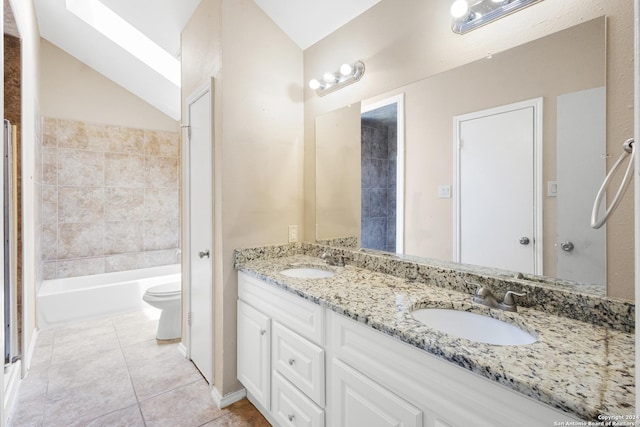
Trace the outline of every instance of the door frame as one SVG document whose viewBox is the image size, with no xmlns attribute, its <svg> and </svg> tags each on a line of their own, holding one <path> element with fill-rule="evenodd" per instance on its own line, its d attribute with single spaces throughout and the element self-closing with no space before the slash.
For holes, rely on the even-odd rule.
<svg viewBox="0 0 640 427">
<path fill-rule="evenodd" d="M 404 92 L 375 102 L 362 101 L 361 106 L 361 114 L 389 105 L 397 104 L 397 132 L 396 177 L 396 252 L 400 254 L 404 254 L 404 209 L 405 187 L 405 122 L 404 99 Z"/>
<path fill-rule="evenodd" d="M 181 220 L 182 226 L 182 285 L 183 314 L 182 319 L 184 338 L 180 344 L 181 350 L 185 357 L 191 360 L 191 348 L 192 344 L 190 312 L 192 307 L 191 294 L 191 251 L 190 247 L 191 219 L 191 211 L 190 207 L 191 197 L 191 188 L 190 169 L 191 165 L 190 154 L 190 105 L 206 94 L 210 92 L 210 110 L 212 114 L 210 122 L 210 134 L 212 146 L 212 156 L 210 160 L 211 176 L 213 181 L 214 154 L 213 145 L 214 132 L 213 123 L 214 93 L 214 78 L 210 77 L 208 81 L 189 95 L 185 100 L 183 115 L 187 122 L 181 124 L 182 134 L 181 152 L 182 156 L 182 216 Z M 211 332 L 211 376 L 209 386 L 213 388 L 214 380 L 214 331 L 213 327 L 214 311 L 213 297 L 214 293 L 212 288 L 212 296 L 209 320 Z M 214 237 L 212 234 L 212 245 L 210 249 L 210 259 L 212 263 L 212 280 L 213 278 L 213 267 L 215 256 L 215 246 Z M 212 182 L 212 217 L 214 214 L 213 210 L 214 196 L 214 187 Z M 212 223 L 212 233 L 214 228 Z"/>
<path fill-rule="evenodd" d="M 461 124 L 466 121 L 526 108 L 534 108 L 533 163 L 533 179 L 534 187 L 533 191 L 534 221 L 533 234 L 534 250 L 534 274 L 543 275 L 543 187 L 542 183 L 543 173 L 542 157 L 543 153 L 543 98 L 540 97 L 465 114 L 453 117 L 453 152 L 454 163 L 453 192 L 453 211 L 454 216 L 453 227 L 453 261 L 460 262 L 461 255 L 460 250 L 461 245 L 460 214 L 461 207 L 460 192 L 461 167 L 460 160 L 460 150 L 461 146 L 460 135 Z"/>
</svg>

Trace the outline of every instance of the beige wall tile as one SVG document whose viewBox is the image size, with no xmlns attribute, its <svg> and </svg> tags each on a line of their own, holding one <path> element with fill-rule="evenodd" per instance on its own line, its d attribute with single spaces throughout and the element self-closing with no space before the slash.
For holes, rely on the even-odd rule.
<svg viewBox="0 0 640 427">
<path fill-rule="evenodd" d="M 57 271 L 56 277 L 59 278 L 74 277 L 104 273 L 104 257 L 96 257 L 94 258 L 87 258 L 70 260 L 58 261 L 56 265 Z"/>
<path fill-rule="evenodd" d="M 109 126 L 107 130 L 110 136 L 106 146 L 106 151 L 113 152 L 135 154 L 144 154 L 144 139 L 143 130 L 126 128 L 121 127 Z"/>
<path fill-rule="evenodd" d="M 180 256 L 176 253 L 176 249 L 167 249 L 169 250 L 150 251 L 144 252 L 144 267 L 152 267 L 165 265 L 176 264 L 180 262 Z"/>
<path fill-rule="evenodd" d="M 51 224 L 44 224 L 42 227 L 42 259 L 47 260 L 53 260 L 57 259 L 57 233 L 58 225 L 55 223 Z"/>
<path fill-rule="evenodd" d="M 145 160 L 145 183 L 146 187 L 159 188 L 157 187 L 177 188 L 178 184 L 178 162 L 177 158 L 161 157 L 147 157 Z"/>
<path fill-rule="evenodd" d="M 155 250 L 178 248 L 178 243 L 179 225 L 177 219 L 169 219 L 165 220 L 150 220 L 144 222 L 144 251 Z"/>
<path fill-rule="evenodd" d="M 140 188 L 132 188 L 110 187 L 105 189 L 105 221 L 120 221 L 127 220 L 132 221 L 144 219 L 144 189 Z"/>
<path fill-rule="evenodd" d="M 55 261 L 51 261 L 49 262 L 43 262 L 42 265 L 42 276 L 43 280 L 48 280 L 57 278 L 57 267 L 56 269 L 57 262 Z"/>
<path fill-rule="evenodd" d="M 144 187 L 144 170 L 145 160 L 143 156 L 130 154 L 110 153 L 105 153 L 105 185 L 116 187 Z"/>
<path fill-rule="evenodd" d="M 145 154 L 149 156 L 178 157 L 179 155 L 179 141 L 178 134 L 174 132 L 153 131 L 145 130 L 144 133 L 144 142 Z"/>
<path fill-rule="evenodd" d="M 179 240 L 179 191 L 179 133 L 137 129 L 62 119 L 44 118 L 42 122 L 42 137 L 44 146 L 39 156 L 42 163 L 41 213 L 42 232 L 44 240 L 41 254 L 43 275 L 47 278 L 92 274 L 176 263 L 180 260 L 174 252 Z"/>
<path fill-rule="evenodd" d="M 152 188 L 145 190 L 145 219 L 149 220 L 156 219 L 177 219 L 179 215 L 179 210 L 178 189 L 168 189 Z"/>
<path fill-rule="evenodd" d="M 43 186 L 42 191 L 42 222 L 45 224 L 54 223 L 58 223 L 58 192 L 57 187 L 53 186 Z"/>
<path fill-rule="evenodd" d="M 103 255 L 104 228 L 104 223 L 60 223 L 58 229 L 58 259 L 67 259 L 85 257 L 93 257 Z"/>
<path fill-rule="evenodd" d="M 62 223 L 81 222 L 102 222 L 104 219 L 104 189 L 96 187 L 60 187 L 58 191 L 58 221 Z"/>
<path fill-rule="evenodd" d="M 52 147 L 57 147 L 57 138 L 56 134 L 57 130 L 57 118 L 43 118 L 42 129 L 42 142 L 43 146 Z"/>
<path fill-rule="evenodd" d="M 105 257 L 105 272 L 127 271 L 128 270 L 143 268 L 146 266 L 144 253 L 140 252 L 137 253 L 110 255 Z"/>
<path fill-rule="evenodd" d="M 57 184 L 60 186 L 104 186 L 104 154 L 100 152 L 96 152 L 66 149 L 60 149 L 58 152 L 58 179 Z"/>
<path fill-rule="evenodd" d="M 44 146 L 42 150 L 42 183 L 46 185 L 57 185 L 58 155 L 58 151 L 57 147 L 48 147 Z"/>
<path fill-rule="evenodd" d="M 105 223 L 104 251 L 105 255 L 139 252 L 143 250 L 143 241 L 144 223 L 141 221 L 137 222 L 121 221 L 110 221 Z"/>
</svg>

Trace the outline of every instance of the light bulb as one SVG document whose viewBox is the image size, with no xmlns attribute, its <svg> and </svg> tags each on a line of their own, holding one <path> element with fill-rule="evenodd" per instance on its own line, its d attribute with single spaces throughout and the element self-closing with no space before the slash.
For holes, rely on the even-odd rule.
<svg viewBox="0 0 640 427">
<path fill-rule="evenodd" d="M 309 83 L 309 87 L 314 90 L 320 88 L 320 82 L 316 79 L 311 79 Z"/>
<path fill-rule="evenodd" d="M 334 83 L 338 80 L 334 73 L 326 72 L 323 76 L 323 80 L 327 83 Z"/>
<path fill-rule="evenodd" d="M 352 74 L 353 72 L 353 68 L 350 64 L 344 63 L 346 64 L 342 64 L 340 68 L 340 73 L 344 76 L 348 76 Z"/>
<path fill-rule="evenodd" d="M 466 0 L 455 0 L 451 7 L 450 11 L 452 16 L 456 19 L 462 19 L 467 17 L 469 13 L 469 6 Z"/>
</svg>

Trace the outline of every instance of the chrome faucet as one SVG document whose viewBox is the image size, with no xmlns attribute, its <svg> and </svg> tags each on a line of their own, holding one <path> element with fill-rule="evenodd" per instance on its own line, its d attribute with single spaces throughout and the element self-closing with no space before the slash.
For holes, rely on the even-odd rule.
<svg viewBox="0 0 640 427">
<path fill-rule="evenodd" d="M 344 257 L 339 255 L 335 256 L 332 255 L 330 251 L 327 251 L 323 252 L 320 258 L 324 260 L 328 265 L 341 267 L 345 266 Z"/>
<path fill-rule="evenodd" d="M 513 312 L 517 311 L 517 305 L 515 301 L 514 296 L 524 297 L 527 293 L 517 293 L 513 291 L 507 291 L 505 294 L 502 302 L 498 301 L 489 288 L 476 283 L 467 282 L 478 287 L 472 298 L 473 302 L 497 309 Z"/>
</svg>

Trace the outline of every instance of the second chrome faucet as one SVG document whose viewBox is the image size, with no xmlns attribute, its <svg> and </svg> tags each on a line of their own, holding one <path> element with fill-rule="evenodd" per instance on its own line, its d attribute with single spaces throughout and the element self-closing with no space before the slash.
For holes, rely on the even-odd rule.
<svg viewBox="0 0 640 427">
<path fill-rule="evenodd" d="M 505 294 L 502 302 L 498 301 L 489 288 L 476 283 L 466 282 L 477 287 L 477 289 L 473 295 L 473 302 L 497 309 L 513 312 L 517 311 L 517 305 L 515 301 L 514 296 L 522 297 L 526 295 L 526 293 L 518 293 L 514 291 L 507 291 Z"/>
</svg>

